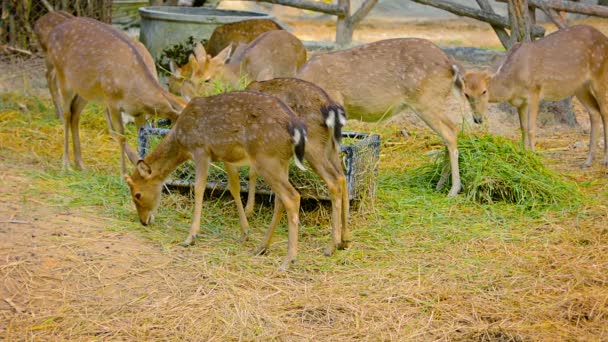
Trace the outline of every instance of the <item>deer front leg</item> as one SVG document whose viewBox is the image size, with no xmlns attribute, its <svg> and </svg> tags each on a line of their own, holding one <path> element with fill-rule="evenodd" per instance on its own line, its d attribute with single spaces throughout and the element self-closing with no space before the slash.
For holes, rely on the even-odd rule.
<svg viewBox="0 0 608 342">
<path fill-rule="evenodd" d="M 581 168 L 589 167 L 592 164 L 597 146 L 597 142 L 598 138 L 600 122 L 600 108 L 598 103 L 590 90 L 585 88 L 577 92 L 576 96 L 579 100 L 586 108 L 588 112 L 590 119 L 590 135 L 589 150 L 588 155 L 585 161 L 581 164 Z"/>
<path fill-rule="evenodd" d="M 529 146 L 528 146 L 531 151 L 535 151 L 536 135 L 537 121 L 537 117 L 539 109 L 539 103 L 540 101 L 538 92 L 532 92 L 529 99 L 528 110 L 528 140 Z"/>
<path fill-rule="evenodd" d="M 249 226 L 245 212 L 242 203 L 240 195 L 240 181 L 238 172 L 237 168 L 233 165 L 228 163 L 224 163 L 227 171 L 228 183 L 229 189 L 237 207 L 239 217 L 241 232 L 241 236 L 240 241 L 243 242 L 248 240 L 249 230 Z"/>
<path fill-rule="evenodd" d="M 517 107 L 520 124 L 520 128 L 521 134 L 522 139 L 521 140 L 524 148 L 527 149 L 529 145 L 528 132 L 528 103 L 526 102 Z"/>
<path fill-rule="evenodd" d="M 247 202 L 245 208 L 245 214 L 249 217 L 253 214 L 255 201 L 255 197 L 257 178 L 257 174 L 254 167 L 250 165 L 249 177 Z"/>
<path fill-rule="evenodd" d="M 112 105 L 108 105 L 107 112 L 108 110 L 108 117 L 110 118 L 111 128 L 110 132 L 112 136 L 119 144 L 121 152 L 121 168 L 122 174 L 127 174 L 125 155 L 126 157 L 126 140 L 124 132 L 124 127 L 119 109 Z"/>
<path fill-rule="evenodd" d="M 180 244 L 181 246 L 186 247 L 193 244 L 200 230 L 200 222 L 202 211 L 203 199 L 207 178 L 210 159 L 207 155 L 200 151 L 196 151 L 193 155 L 196 173 L 195 178 L 195 207 L 190 231 L 188 236 L 185 241 Z"/>
</svg>

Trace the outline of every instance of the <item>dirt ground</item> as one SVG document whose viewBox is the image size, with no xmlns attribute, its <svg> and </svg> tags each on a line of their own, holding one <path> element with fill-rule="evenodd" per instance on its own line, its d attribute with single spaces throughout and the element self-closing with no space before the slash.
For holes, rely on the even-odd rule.
<svg viewBox="0 0 608 342">
<path fill-rule="evenodd" d="M 221 235 L 211 237 L 207 244 L 188 249 L 177 248 L 143 238 L 134 219 L 128 222 L 85 206 L 54 205 L 55 190 L 37 188 L 41 180 L 29 172 L 42 166 L 32 156 L 8 155 L 7 149 L 0 156 L 0 334 L 6 341 L 37 340 L 332 340 L 350 339 L 371 340 L 444 340 L 521 341 L 540 336 L 548 341 L 552 335 L 536 335 L 530 331 L 543 328 L 543 323 L 523 318 L 514 323 L 496 311 L 478 313 L 474 307 L 458 306 L 460 312 L 433 308 L 433 300 L 439 308 L 453 294 L 485 298 L 494 286 L 490 281 L 485 293 L 462 293 L 456 280 L 438 291 L 435 284 L 421 276 L 398 280 L 395 275 L 410 259 L 388 267 L 379 264 L 377 272 L 349 267 L 348 257 L 337 260 L 330 271 L 318 269 L 317 259 L 303 261 L 304 270 L 290 275 L 274 271 L 280 252 L 273 253 L 271 257 L 252 257 L 247 253 L 215 245 Z M 355 40 L 364 42 L 398 36 L 415 36 L 428 38 L 440 44 L 496 47 L 498 42 L 490 28 L 472 21 L 454 20 L 440 23 L 418 22 L 394 24 L 367 23 L 355 33 Z M 555 304 L 563 310 L 564 323 L 546 323 L 561 333 L 556 339 L 606 341 L 608 332 L 600 323 L 607 320 L 608 297 L 601 293 L 581 293 L 595 298 L 596 306 L 588 306 L 583 299 Z M 577 104 L 577 118 L 582 127 L 572 128 L 552 125 L 549 119 L 541 122 L 539 147 L 575 159 L 561 165 L 556 161 L 553 166 L 571 174 L 579 172 L 576 166 L 586 150 L 588 118 Z M 330 40 L 333 34 L 330 24 L 288 22 L 301 39 Z M 605 250 L 605 231 L 608 219 L 604 202 L 595 213 L 580 214 L 584 229 L 598 230 L 598 244 Z M 510 136 L 518 136 L 516 118 L 493 107 L 489 131 Z M 589 259 L 590 278 L 567 280 L 573 283 L 591 283 L 598 287 L 605 286 L 605 265 Z M 401 118 L 384 125 L 411 125 L 415 131 L 421 127 L 414 119 Z M 605 175 L 605 171 L 595 168 L 580 176 L 586 182 Z M 484 245 L 482 239 L 465 248 L 509 249 L 507 245 Z M 382 250 L 382 241 L 375 245 L 359 245 L 355 253 Z M 499 283 L 498 270 L 480 268 L 472 277 L 489 272 Z M 524 261 L 513 255 L 513 264 L 534 264 L 534 258 Z M 320 246 L 302 250 L 304 254 L 320 254 Z M 535 306 L 521 298 L 521 317 L 525 317 L 526 305 Z M 548 219 L 543 224 L 557 230 L 562 229 Z M 342 294 L 336 295 L 335 283 L 344 286 Z M 372 214 L 358 220 L 373 224 Z M 449 270 L 450 258 L 447 254 L 442 262 Z M 548 289 L 558 299 L 560 289 Z M 466 283 L 473 280 L 468 276 L 458 281 Z M 425 268 L 424 260 L 415 260 L 419 266 Z M 227 202 L 225 210 L 232 211 L 232 204 Z M 598 24 L 606 32 L 608 23 Z M 460 270 L 452 270 L 458 280 Z M 574 218 L 564 226 L 578 222 Z"/>
</svg>

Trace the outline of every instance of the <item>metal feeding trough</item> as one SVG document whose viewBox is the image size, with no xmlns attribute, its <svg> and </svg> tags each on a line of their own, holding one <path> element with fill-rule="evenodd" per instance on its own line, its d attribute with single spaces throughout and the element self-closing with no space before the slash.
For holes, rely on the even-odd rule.
<svg viewBox="0 0 608 342">
<path fill-rule="evenodd" d="M 367 197 L 374 197 L 376 192 L 380 144 L 380 136 L 376 134 L 371 134 L 356 132 L 342 132 L 341 158 L 347 180 L 349 200 L 360 200 Z M 300 191 L 302 198 L 312 198 L 322 200 L 330 199 L 325 183 L 310 169 L 303 171 L 292 165 L 289 171 L 289 177 L 294 186 Z M 139 137 L 139 155 L 143 158 L 156 146 L 169 131 L 169 128 L 158 128 L 147 126 L 140 128 Z M 169 177 L 165 184 L 169 186 L 180 187 L 190 187 L 194 186 L 195 171 L 193 161 L 188 161 L 176 169 Z M 207 189 L 214 190 L 228 190 L 226 173 L 219 163 L 212 163 L 210 167 L 207 182 Z M 241 192 L 248 192 L 248 168 L 240 168 Z M 263 194 L 271 194 L 271 188 L 260 178 L 257 183 L 256 193 Z"/>
</svg>

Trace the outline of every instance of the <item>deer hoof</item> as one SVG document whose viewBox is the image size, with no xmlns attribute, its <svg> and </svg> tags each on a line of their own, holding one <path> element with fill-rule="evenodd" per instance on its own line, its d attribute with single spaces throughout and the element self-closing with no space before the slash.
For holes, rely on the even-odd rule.
<svg viewBox="0 0 608 342">
<path fill-rule="evenodd" d="M 249 240 L 249 233 L 247 230 L 246 232 L 242 232 L 240 238 L 238 240 L 239 243 L 243 243 Z"/>
<path fill-rule="evenodd" d="M 185 241 L 179 244 L 180 246 L 184 247 L 188 247 L 195 244 L 194 243 L 194 242 L 197 236 L 195 235 L 189 235 Z"/>
<path fill-rule="evenodd" d="M 334 254 L 336 247 L 332 242 L 325 248 L 324 253 L 325 256 L 330 256 Z"/>
<path fill-rule="evenodd" d="M 259 246 L 254 252 L 253 254 L 257 256 L 266 254 L 267 250 L 268 249 L 264 246 Z"/>
<path fill-rule="evenodd" d="M 590 162 L 592 161 L 586 160 L 585 162 L 580 165 L 581 170 L 582 169 L 590 167 L 592 163 Z M 606 165 L 605 163 L 604 165 Z"/>
<path fill-rule="evenodd" d="M 288 259 L 283 262 L 283 263 L 278 269 L 279 272 L 285 272 L 289 270 L 290 264 L 295 263 L 295 259 Z"/>
<path fill-rule="evenodd" d="M 350 248 L 351 243 L 352 242 L 348 240 L 344 240 L 336 247 L 340 250 L 342 250 Z"/>
</svg>

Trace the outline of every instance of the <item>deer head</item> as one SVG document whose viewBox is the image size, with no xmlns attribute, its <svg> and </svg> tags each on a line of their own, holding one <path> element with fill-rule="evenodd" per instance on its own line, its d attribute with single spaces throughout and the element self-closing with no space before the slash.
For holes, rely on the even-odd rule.
<svg viewBox="0 0 608 342">
<path fill-rule="evenodd" d="M 486 72 L 469 72 L 464 77 L 464 94 L 472 109 L 474 122 L 479 124 L 483 122 L 489 101 L 489 86 L 492 75 Z"/>
<path fill-rule="evenodd" d="M 141 224 L 146 226 L 152 223 L 160 202 L 163 180 L 161 179 L 154 179 L 152 176 L 152 168 L 144 161 L 139 159 L 135 170 L 131 176 L 125 175 L 124 178 L 130 189 L 131 195 L 137 211 Z"/>
</svg>

